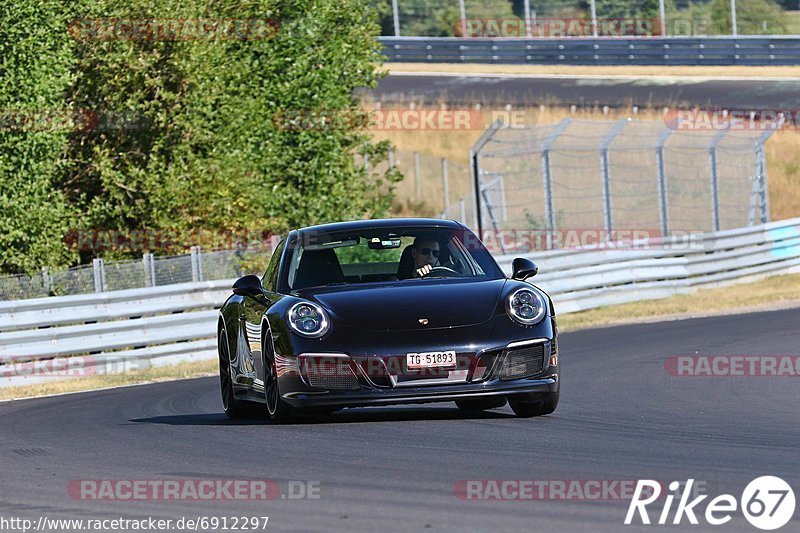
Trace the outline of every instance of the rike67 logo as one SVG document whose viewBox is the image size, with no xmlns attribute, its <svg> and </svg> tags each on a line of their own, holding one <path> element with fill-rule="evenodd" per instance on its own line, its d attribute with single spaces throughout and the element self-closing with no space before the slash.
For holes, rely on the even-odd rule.
<svg viewBox="0 0 800 533">
<path fill-rule="evenodd" d="M 664 499 L 664 503 L 656 523 L 660 525 L 668 524 L 679 525 L 685 517 L 691 525 L 699 524 L 698 515 L 711 525 L 722 525 L 731 521 L 739 506 L 747 521 L 756 528 L 763 530 L 776 530 L 787 524 L 793 518 L 796 502 L 793 490 L 783 479 L 773 476 L 763 476 L 753 480 L 747 485 L 738 501 L 732 494 L 722 494 L 712 499 L 707 503 L 704 513 L 700 513 L 701 504 L 709 495 L 701 495 L 689 501 L 695 479 L 688 479 L 685 485 L 675 480 L 668 485 L 669 492 Z M 639 480 L 624 522 L 627 526 L 634 523 L 637 515 L 642 524 L 651 524 L 651 519 L 647 507 L 657 501 L 662 495 L 662 485 L 656 480 Z M 670 521 L 673 503 L 677 496 L 678 502 Z M 682 485 L 684 489 L 680 494 L 676 493 Z"/>
</svg>

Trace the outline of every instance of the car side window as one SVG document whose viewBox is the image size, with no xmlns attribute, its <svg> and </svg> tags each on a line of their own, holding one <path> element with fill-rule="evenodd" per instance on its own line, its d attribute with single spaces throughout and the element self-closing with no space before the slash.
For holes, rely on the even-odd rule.
<svg viewBox="0 0 800 533">
<path fill-rule="evenodd" d="M 287 239 L 283 239 L 273 252 L 269 265 L 262 281 L 262 285 L 267 291 L 275 292 L 278 278 L 279 266 L 282 253 Z"/>
</svg>

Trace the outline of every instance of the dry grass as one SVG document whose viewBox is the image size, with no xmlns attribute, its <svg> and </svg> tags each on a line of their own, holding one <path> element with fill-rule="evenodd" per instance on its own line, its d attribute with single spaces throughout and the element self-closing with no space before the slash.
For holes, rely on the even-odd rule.
<svg viewBox="0 0 800 533">
<path fill-rule="evenodd" d="M 789 78 L 800 77 L 800 66 L 766 66 L 762 67 L 746 66 L 589 66 L 563 65 L 512 65 L 466 64 L 416 63 L 386 63 L 383 68 L 389 72 L 401 73 L 406 72 L 424 72 L 508 74 L 551 75 L 632 76 L 721 77 L 784 77 Z"/>
<path fill-rule="evenodd" d="M 480 110 L 483 117 L 482 124 L 473 129 L 453 130 L 373 130 L 374 137 L 379 140 L 389 139 L 398 150 L 406 152 L 418 151 L 424 159 L 421 165 L 423 198 L 429 199 L 428 203 L 417 203 L 411 161 L 400 161 L 400 167 L 407 178 L 397 186 L 398 203 L 395 215 L 434 215 L 441 210 L 443 189 L 439 167 L 441 158 L 447 158 L 451 162 L 450 203 L 456 202 L 459 197 L 471 198 L 472 190 L 468 169 L 470 149 L 483 133 L 485 129 L 497 117 L 509 117 L 508 112 L 503 107 L 493 108 L 484 107 Z M 800 132 L 796 129 L 784 129 L 773 134 L 766 144 L 767 166 L 771 219 L 778 220 L 800 216 Z M 607 113 L 598 107 L 577 108 L 573 113 L 569 108 L 556 106 L 512 108 L 517 124 L 531 125 L 542 124 L 554 124 L 567 117 L 588 120 L 617 120 L 628 117 L 644 120 L 664 120 L 663 110 L 644 109 L 635 114 L 629 109 L 609 109 Z"/>
<path fill-rule="evenodd" d="M 800 306 L 800 274 L 774 276 L 755 282 L 725 287 L 702 289 L 690 294 L 674 296 L 666 299 L 651 300 L 605 307 L 571 314 L 559 316 L 559 330 L 563 332 L 618 324 L 701 315 L 726 314 L 739 311 L 750 311 Z"/>
<path fill-rule="evenodd" d="M 787 33 L 792 35 L 796 35 L 800 34 L 800 11 L 785 11 L 783 15 L 784 19 L 787 29 Z"/>
<path fill-rule="evenodd" d="M 773 220 L 780 220 L 800 216 L 800 130 L 782 130 L 775 133 L 766 144 L 767 170 L 770 204 L 770 212 Z"/>
<path fill-rule="evenodd" d="M 63 380 L 53 380 L 52 382 L 26 386 L 0 388 L 0 400 L 23 398 L 90 390 L 136 384 L 184 379 L 214 375 L 218 373 L 218 362 L 214 359 L 212 360 L 195 362 L 149 369 L 122 374 L 110 374 Z"/>
</svg>

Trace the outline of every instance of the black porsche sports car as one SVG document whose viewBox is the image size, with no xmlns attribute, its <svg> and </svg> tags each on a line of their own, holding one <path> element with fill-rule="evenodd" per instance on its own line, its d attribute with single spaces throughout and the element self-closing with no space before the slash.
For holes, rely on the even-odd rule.
<svg viewBox="0 0 800 533">
<path fill-rule="evenodd" d="M 463 410 L 482 410 L 504 406 L 507 401 L 520 418 L 553 413 L 559 401 L 559 368 L 556 317 L 550 296 L 524 280 L 538 273 L 534 263 L 524 258 L 514 259 L 512 279 L 508 279 L 475 234 L 458 222 L 433 219 L 389 219 L 333 223 L 291 231 L 277 246 L 264 277 L 249 275 L 235 281 L 232 294 L 221 309 L 217 331 L 221 390 L 224 409 L 229 417 L 248 416 L 257 408 L 279 422 L 303 413 L 325 414 L 347 407 L 453 401 Z"/>
</svg>

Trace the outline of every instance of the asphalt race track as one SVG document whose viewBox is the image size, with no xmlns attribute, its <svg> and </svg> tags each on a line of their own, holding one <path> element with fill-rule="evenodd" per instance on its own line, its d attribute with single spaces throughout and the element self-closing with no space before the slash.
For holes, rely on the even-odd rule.
<svg viewBox="0 0 800 533">
<path fill-rule="evenodd" d="M 461 480 L 634 480 L 648 477 L 666 482 L 691 478 L 704 481 L 712 497 L 727 492 L 738 498 L 748 481 L 767 474 L 782 476 L 797 492 L 800 487 L 800 416 L 797 377 L 675 378 L 664 370 L 664 360 L 672 354 L 799 354 L 800 308 L 762 313 L 607 328 L 561 335 L 561 356 L 565 369 L 561 404 L 553 416 L 526 420 L 514 418 L 507 407 L 476 416 L 462 415 L 452 404 L 352 410 L 290 426 L 274 426 L 262 420 L 230 422 L 222 414 L 217 379 L 207 378 L 0 404 L 0 516 L 66 518 L 269 516 L 269 531 L 351 530 L 368 531 L 649 531 L 755 531 L 738 511 L 726 526 L 715 528 L 706 524 L 673 526 L 623 526 L 628 501 L 475 501 L 456 498 L 453 487 Z M 84 501 L 67 495 L 70 480 L 91 479 L 278 479 L 285 494 L 288 481 L 319 481 L 319 499 L 248 501 Z M 798 531 L 799 514 L 780 531 Z M 660 504 L 650 514 L 655 521 L 661 509 Z"/>
<path fill-rule="evenodd" d="M 380 80 L 378 86 L 371 93 L 371 97 L 384 103 L 403 102 L 470 104 L 478 102 L 489 104 L 536 105 L 540 104 L 629 106 L 636 105 L 643 107 L 715 107 L 748 110 L 758 109 L 792 111 L 800 107 L 800 79 L 718 79 L 695 77 L 609 77 L 591 76 L 585 77 L 563 76 L 451 75 L 392 74 Z"/>
</svg>

